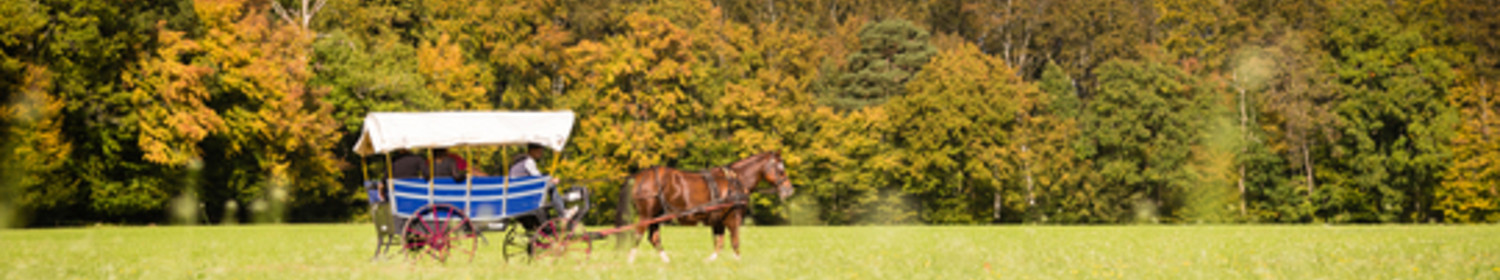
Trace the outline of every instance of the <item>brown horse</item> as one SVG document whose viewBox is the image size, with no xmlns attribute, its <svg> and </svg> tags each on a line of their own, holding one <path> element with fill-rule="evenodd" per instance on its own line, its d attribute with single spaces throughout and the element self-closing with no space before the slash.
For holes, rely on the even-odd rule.
<svg viewBox="0 0 1500 280">
<path fill-rule="evenodd" d="M 773 183 L 776 192 L 783 200 L 793 194 L 794 190 L 786 175 L 785 166 L 778 152 L 766 152 L 743 159 L 722 167 L 715 167 L 700 171 L 683 171 L 668 167 L 654 167 L 631 175 L 621 190 L 617 210 L 617 227 L 631 223 L 624 215 L 633 203 L 639 217 L 651 218 L 677 214 L 685 214 L 674 219 L 680 224 L 695 225 L 701 222 L 711 226 L 714 237 L 715 252 L 706 260 L 715 260 L 722 247 L 725 229 L 729 230 L 736 259 L 740 255 L 739 228 L 748 208 L 748 195 L 762 182 Z M 636 225 L 636 237 L 649 230 L 649 239 L 665 263 L 670 261 L 662 247 L 658 223 Z M 639 244 L 639 238 L 633 242 L 629 259 L 633 263 Z M 714 208 L 729 203 L 732 207 Z"/>
</svg>

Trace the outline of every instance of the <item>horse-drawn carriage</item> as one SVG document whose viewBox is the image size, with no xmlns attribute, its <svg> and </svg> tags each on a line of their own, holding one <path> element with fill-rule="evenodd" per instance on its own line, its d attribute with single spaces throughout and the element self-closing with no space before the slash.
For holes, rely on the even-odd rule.
<svg viewBox="0 0 1500 280">
<path fill-rule="evenodd" d="M 671 220 L 693 224 L 704 223 L 714 228 L 716 257 L 726 230 L 730 233 L 736 257 L 739 250 L 738 229 L 744 218 L 750 193 L 762 182 L 774 184 L 772 192 L 784 199 L 794 192 L 778 152 L 767 152 L 751 156 L 723 166 L 697 171 L 682 171 L 667 167 L 654 167 L 625 178 L 616 206 L 618 215 L 633 210 L 641 216 L 639 222 L 631 223 L 624 217 L 617 217 L 617 227 L 594 232 L 585 232 L 580 220 L 591 208 L 588 188 L 576 186 L 564 191 L 549 176 L 509 177 L 469 177 L 459 180 L 448 177 L 410 178 L 391 178 L 391 151 L 429 149 L 441 148 L 538 144 L 554 151 L 554 170 L 576 119 L 572 111 L 555 112 L 449 112 L 427 113 L 371 113 L 366 117 L 362 134 L 353 150 L 360 155 L 386 154 L 387 179 L 366 182 L 378 235 L 375 258 L 379 258 L 398 246 L 409 259 L 429 258 L 445 262 L 452 254 L 467 254 L 472 260 L 486 231 L 503 231 L 502 250 L 507 261 L 521 257 L 561 256 L 573 251 L 592 252 L 592 241 L 614 234 L 633 230 L 637 234 L 647 234 L 663 259 L 667 259 L 660 242 L 659 223 Z"/>
<path fill-rule="evenodd" d="M 506 260 L 559 250 L 571 242 L 557 242 L 561 239 L 576 240 L 582 229 L 579 220 L 590 207 L 587 188 L 574 187 L 564 191 L 548 176 L 507 177 L 503 176 L 486 177 L 468 176 L 460 180 L 450 177 L 431 176 L 427 178 L 390 178 L 392 162 L 390 153 L 400 150 L 427 149 L 431 159 L 431 149 L 536 144 L 554 150 L 554 158 L 565 146 L 575 119 L 573 112 L 448 112 L 426 113 L 371 113 L 366 117 L 363 131 L 353 151 L 361 155 L 386 154 L 386 179 L 379 181 L 367 181 L 366 186 L 372 207 L 371 216 L 377 231 L 376 259 L 380 258 L 397 248 L 410 259 L 430 258 L 442 262 L 455 254 L 473 256 L 482 242 L 489 242 L 482 233 L 488 231 L 504 232 L 501 242 Z"/>
</svg>

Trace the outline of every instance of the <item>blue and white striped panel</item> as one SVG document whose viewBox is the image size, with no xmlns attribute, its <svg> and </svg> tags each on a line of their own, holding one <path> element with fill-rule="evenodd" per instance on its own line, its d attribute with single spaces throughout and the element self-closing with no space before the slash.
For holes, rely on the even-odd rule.
<svg viewBox="0 0 1500 280">
<path fill-rule="evenodd" d="M 498 220 L 537 209 L 543 206 L 546 192 L 550 187 L 548 183 L 550 176 L 532 176 L 511 178 L 509 188 L 505 187 L 505 177 L 474 177 L 472 191 L 462 182 L 455 183 L 446 178 L 436 178 L 436 182 L 429 191 L 428 181 L 418 178 L 394 179 L 392 195 L 397 217 L 408 218 L 421 208 L 430 204 L 449 204 L 465 210 L 472 220 Z M 446 217 L 445 213 L 440 213 L 437 217 Z"/>
</svg>

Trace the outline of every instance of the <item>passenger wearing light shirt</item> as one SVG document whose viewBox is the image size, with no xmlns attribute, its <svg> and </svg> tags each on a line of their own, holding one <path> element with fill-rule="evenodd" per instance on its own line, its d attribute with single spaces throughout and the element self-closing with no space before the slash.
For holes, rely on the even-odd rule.
<svg viewBox="0 0 1500 280">
<path fill-rule="evenodd" d="M 527 146 L 527 152 L 513 160 L 510 165 L 508 170 L 507 175 L 511 177 L 538 176 L 545 175 L 540 172 L 537 166 L 537 159 L 542 157 L 546 148 L 540 144 L 532 143 Z M 555 177 L 551 179 L 551 183 L 556 184 L 559 180 Z"/>
</svg>

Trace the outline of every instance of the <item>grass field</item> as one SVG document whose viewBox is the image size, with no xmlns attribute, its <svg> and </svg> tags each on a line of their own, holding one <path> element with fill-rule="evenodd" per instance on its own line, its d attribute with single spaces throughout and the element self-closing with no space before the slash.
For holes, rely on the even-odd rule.
<svg viewBox="0 0 1500 280">
<path fill-rule="evenodd" d="M 672 263 L 664 263 L 645 247 L 636 263 L 627 263 L 625 250 L 615 250 L 612 243 L 595 244 L 606 249 L 587 260 L 580 256 L 549 262 L 504 264 L 498 245 L 483 246 L 474 262 L 412 264 L 401 260 L 368 262 L 375 237 L 369 224 L 176 227 L 110 227 L 0 231 L 0 279 L 176 279 L 180 278 L 283 279 L 287 280 L 365 278 L 492 279 L 710 279 L 733 278 L 784 279 L 964 279 L 987 278 L 1050 279 L 1098 278 L 1151 279 L 1173 278 L 1200 279 L 1266 278 L 1287 279 L 1500 279 L 1500 226 L 1025 226 L 965 227 L 752 227 L 744 229 L 744 259 L 737 261 L 725 257 L 714 263 L 702 262 L 712 249 L 709 229 L 697 227 L 667 227 L 664 238 Z"/>
</svg>

